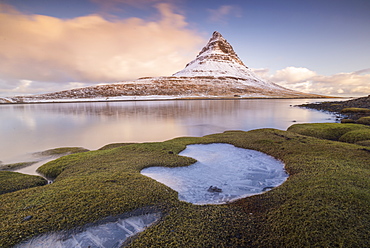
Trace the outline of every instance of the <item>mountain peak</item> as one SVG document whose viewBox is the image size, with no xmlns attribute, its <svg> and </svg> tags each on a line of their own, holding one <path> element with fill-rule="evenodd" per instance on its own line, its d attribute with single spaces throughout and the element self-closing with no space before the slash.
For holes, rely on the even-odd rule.
<svg viewBox="0 0 370 248">
<path fill-rule="evenodd" d="M 230 44 L 219 32 L 215 31 L 210 39 L 206 45 L 200 52 L 194 60 L 187 64 L 183 70 L 176 73 L 172 76 L 178 76 L 180 77 L 185 76 L 189 77 L 208 76 L 215 76 L 213 77 L 225 76 L 243 78 L 250 78 L 251 74 L 254 74 L 243 63 L 235 52 L 233 48 Z"/>
<path fill-rule="evenodd" d="M 217 31 L 215 31 L 205 47 L 203 48 L 199 54 L 198 53 L 197 59 L 203 59 L 215 60 L 213 59 L 220 60 L 231 60 L 243 66 L 245 66 L 241 60 L 239 58 L 233 49 L 233 48 L 227 40 Z M 203 56 L 205 58 L 200 58 Z"/>
<path fill-rule="evenodd" d="M 211 41 L 221 39 L 225 40 L 223 36 L 218 31 L 214 31 L 212 36 L 210 40 Z"/>
</svg>

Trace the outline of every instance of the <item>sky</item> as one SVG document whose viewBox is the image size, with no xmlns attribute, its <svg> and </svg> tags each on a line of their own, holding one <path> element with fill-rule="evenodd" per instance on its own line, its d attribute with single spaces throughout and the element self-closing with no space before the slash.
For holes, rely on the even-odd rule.
<svg viewBox="0 0 370 248">
<path fill-rule="evenodd" d="M 335 96 L 354 97 L 366 96 L 370 94 L 370 0 L 196 0 L 51 0 L 0 0 L 0 97 L 44 93 L 99 84 L 112 83 L 144 77 L 169 76 L 184 68 L 187 63 L 193 60 L 215 31 L 219 31 L 232 46 L 242 61 L 257 74 L 265 79 L 291 89 L 303 92 Z"/>
</svg>

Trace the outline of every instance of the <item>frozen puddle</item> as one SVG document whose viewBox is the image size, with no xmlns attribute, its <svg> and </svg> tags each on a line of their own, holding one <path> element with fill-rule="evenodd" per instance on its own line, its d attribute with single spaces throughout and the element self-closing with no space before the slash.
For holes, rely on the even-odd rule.
<svg viewBox="0 0 370 248">
<path fill-rule="evenodd" d="M 156 213 L 131 217 L 124 219 L 118 219 L 117 221 L 105 223 L 100 225 L 88 227 L 83 232 L 56 232 L 42 235 L 17 245 L 16 248 L 51 248 L 49 247 L 58 248 L 87 247 L 94 248 L 107 248 L 120 247 L 126 240 L 128 238 L 142 231 L 160 218 L 160 214 Z"/>
<path fill-rule="evenodd" d="M 280 185 L 288 178 L 288 174 L 285 172 L 283 163 L 268 155 L 254 150 L 239 148 L 229 144 L 220 143 L 204 144 L 188 145 L 186 149 L 179 154 L 183 156 L 191 157 L 199 161 L 187 167 L 166 168 L 168 167 L 152 167 L 144 169 L 140 172 L 144 175 L 152 178 L 170 187 L 179 193 L 179 199 L 188 202 L 195 204 L 222 204 L 230 201 L 249 196 L 258 194 Z"/>
</svg>

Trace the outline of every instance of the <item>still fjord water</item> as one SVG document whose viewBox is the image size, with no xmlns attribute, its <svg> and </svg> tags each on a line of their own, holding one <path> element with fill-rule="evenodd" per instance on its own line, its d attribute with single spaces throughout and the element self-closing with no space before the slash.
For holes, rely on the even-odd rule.
<svg viewBox="0 0 370 248">
<path fill-rule="evenodd" d="M 231 130 L 242 130 L 246 131 L 261 128 L 274 128 L 285 130 L 291 125 L 296 123 L 335 122 L 335 118 L 333 115 L 317 111 L 294 107 L 294 105 L 310 102 L 324 101 L 316 99 L 248 99 L 244 100 L 194 100 L 114 102 L 39 104 L 7 105 L 0 105 L 0 161 L 7 163 L 25 161 L 30 161 L 32 153 L 58 147 L 74 147 L 79 146 L 93 150 L 110 143 L 162 141 L 181 136 L 199 136 Z"/>
</svg>

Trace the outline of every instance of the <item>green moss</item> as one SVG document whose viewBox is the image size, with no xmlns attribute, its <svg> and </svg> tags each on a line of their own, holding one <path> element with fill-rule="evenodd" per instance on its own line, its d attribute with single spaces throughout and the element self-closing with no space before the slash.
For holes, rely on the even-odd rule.
<svg viewBox="0 0 370 248">
<path fill-rule="evenodd" d="M 370 109 L 366 108 L 357 108 L 354 107 L 350 108 L 346 108 L 342 109 L 341 113 L 342 112 L 343 113 L 370 113 Z"/>
<path fill-rule="evenodd" d="M 97 150 L 104 150 L 111 149 L 124 146 L 135 144 L 136 143 L 111 143 L 113 144 L 109 144 L 102 147 Z"/>
<path fill-rule="evenodd" d="M 47 184 L 47 180 L 39 176 L 37 176 L 27 175 L 15 172 L 5 171 L 0 171 L 0 194 L 2 194 L 12 192 L 23 189 L 31 188 L 32 187 L 41 186 Z"/>
<path fill-rule="evenodd" d="M 15 170 L 29 166 L 38 162 L 18 162 L 20 163 L 16 163 L 0 165 L 0 170 Z"/>
<path fill-rule="evenodd" d="M 342 118 L 341 123 L 356 123 L 356 121 L 352 119 L 343 119 Z"/>
<path fill-rule="evenodd" d="M 361 124 L 370 125 L 370 116 L 366 116 L 368 117 L 362 117 L 357 120 L 357 123 Z"/>
<path fill-rule="evenodd" d="M 133 243 L 131 247 L 162 247 L 171 243 L 170 247 L 333 247 L 337 246 L 350 247 L 354 246 L 362 247 L 367 245 L 367 236 L 370 232 L 363 227 L 370 225 L 369 212 L 366 205 L 370 203 L 370 192 L 367 188 L 370 184 L 366 176 L 357 173 L 369 174 L 369 167 L 363 163 L 370 157 L 368 153 L 348 144 L 315 139 L 275 130 L 256 130 L 245 134 L 241 132 L 227 132 L 223 134 L 210 136 L 216 138 L 220 142 L 229 142 L 241 147 L 257 149 L 281 159 L 286 163 L 286 168 L 291 175 L 287 182 L 267 193 L 239 200 L 227 206 L 210 206 L 181 208 L 181 212 L 176 211 L 175 216 L 168 216 L 173 219 L 149 230 Z M 262 140 L 275 142 L 263 142 L 263 146 L 257 141 Z"/>
<path fill-rule="evenodd" d="M 359 145 L 366 146 L 370 146 L 370 140 L 363 140 L 361 141 L 357 141 L 356 144 Z"/>
<path fill-rule="evenodd" d="M 339 141 L 350 143 L 355 143 L 359 141 L 370 140 L 370 129 L 358 129 L 360 130 L 356 130 L 348 132 L 343 135 L 339 138 Z"/>
<path fill-rule="evenodd" d="M 312 124 L 296 124 L 289 127 L 288 130 L 289 131 L 304 135 L 310 136 L 323 139 L 334 140 L 338 141 L 339 140 L 341 136 L 348 132 L 355 130 L 364 129 L 370 129 L 369 127 L 363 125 L 353 124 L 328 123 L 316 123 Z"/>
<path fill-rule="evenodd" d="M 60 148 L 56 148 L 43 151 L 38 153 L 39 154 L 45 156 L 57 155 L 70 154 L 85 152 L 89 151 L 90 150 L 80 147 L 62 147 Z"/>
<path fill-rule="evenodd" d="M 135 144 L 99 151 L 94 151 L 66 156 L 44 165 L 43 169 L 56 177 L 55 183 L 49 185 L 3 194 L 0 207 L 0 247 L 10 247 L 22 240 L 39 234 L 57 230 L 65 230 L 111 216 L 120 214 L 147 206 L 154 206 L 165 214 L 161 222 L 142 233 L 131 243 L 129 247 L 337 247 L 367 247 L 370 234 L 370 192 L 369 169 L 370 153 L 362 146 L 304 136 L 291 132 L 272 129 L 262 129 L 248 132 L 233 131 L 196 138 L 179 138 L 163 142 Z M 140 174 L 141 169 L 152 166 L 186 166 L 194 162 L 193 159 L 176 155 L 189 144 L 214 142 L 229 143 L 239 147 L 258 150 L 282 160 L 290 177 L 285 183 L 266 193 L 242 199 L 226 205 L 215 205 L 199 206 L 178 201 L 177 193 L 164 185 Z M 28 221 L 22 221 L 24 217 L 30 215 L 34 217 Z"/>
</svg>

